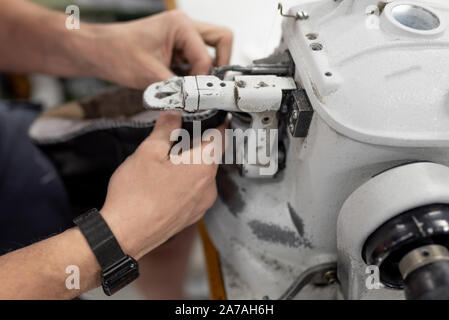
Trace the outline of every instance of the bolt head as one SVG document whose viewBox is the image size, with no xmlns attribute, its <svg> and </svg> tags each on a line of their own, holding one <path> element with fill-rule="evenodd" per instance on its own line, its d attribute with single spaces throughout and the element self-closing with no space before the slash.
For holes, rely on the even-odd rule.
<svg viewBox="0 0 449 320">
<path fill-rule="evenodd" d="M 336 282 L 336 272 L 334 270 L 330 270 L 326 272 L 323 277 L 325 281 L 327 281 L 328 284 L 332 284 Z"/>
<path fill-rule="evenodd" d="M 295 120 L 297 120 L 299 115 L 297 110 L 293 110 L 292 114 L 292 118 Z"/>
<path fill-rule="evenodd" d="M 294 124 L 290 124 L 288 127 L 290 132 L 292 133 L 290 134 L 293 134 L 295 129 L 295 128 Z"/>
<path fill-rule="evenodd" d="M 298 11 L 297 14 L 297 18 L 301 20 L 305 20 L 309 18 L 309 14 L 305 11 Z"/>
<path fill-rule="evenodd" d="M 241 80 L 236 83 L 237 87 L 244 88 L 245 88 L 246 84 L 245 81 Z"/>
</svg>

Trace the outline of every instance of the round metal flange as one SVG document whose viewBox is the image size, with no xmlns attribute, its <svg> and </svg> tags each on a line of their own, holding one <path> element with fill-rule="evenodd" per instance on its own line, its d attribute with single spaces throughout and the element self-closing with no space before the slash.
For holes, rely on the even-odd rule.
<svg viewBox="0 0 449 320">
<path fill-rule="evenodd" d="M 434 204 L 417 208 L 410 210 L 391 219 L 383 224 L 372 233 L 365 242 L 363 249 L 363 256 L 366 264 L 379 266 L 380 272 L 380 279 L 382 283 L 391 288 L 399 289 L 403 288 L 403 277 L 400 272 L 399 263 L 410 251 L 420 247 L 432 244 L 439 244 L 445 247 L 449 247 L 449 204 Z"/>
<path fill-rule="evenodd" d="M 428 9 L 420 6 L 409 4 L 400 4 L 393 7 L 391 11 L 392 16 L 397 22 L 406 27 L 416 30 L 428 31 L 437 29 L 441 23 L 439 17 L 434 13 Z"/>
<path fill-rule="evenodd" d="M 429 264 L 439 261 L 445 260 L 449 261 L 449 251 L 446 247 L 439 245 L 427 245 L 411 251 L 403 257 L 399 264 L 399 269 L 403 278 L 406 279 L 408 275 L 417 269 Z"/>
<path fill-rule="evenodd" d="M 400 34 L 418 37 L 433 37 L 441 35 L 446 28 L 446 24 L 437 12 L 432 8 L 415 1 L 395 1 L 386 5 L 382 15 L 382 26 L 387 30 Z"/>
</svg>

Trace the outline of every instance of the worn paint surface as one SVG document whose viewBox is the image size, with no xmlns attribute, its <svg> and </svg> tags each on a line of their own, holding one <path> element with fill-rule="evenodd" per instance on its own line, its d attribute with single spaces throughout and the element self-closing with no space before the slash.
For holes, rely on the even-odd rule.
<svg viewBox="0 0 449 320">
<path fill-rule="evenodd" d="M 252 220 L 247 224 L 251 229 L 253 233 L 257 238 L 261 240 L 278 244 L 286 246 L 293 247 L 305 246 L 309 247 L 310 243 L 305 239 L 297 235 L 295 231 L 270 223 L 263 222 L 258 220 Z"/>
<path fill-rule="evenodd" d="M 289 202 L 287 204 L 288 210 L 293 223 L 298 233 L 302 240 L 304 246 L 309 248 L 313 248 L 311 243 L 306 237 L 305 232 L 304 223 L 302 219 L 296 212 Z"/>
<path fill-rule="evenodd" d="M 290 203 L 287 203 L 288 211 L 295 227 L 297 232 L 281 226 L 270 223 L 263 222 L 258 220 L 252 220 L 247 224 L 251 229 L 253 233 L 257 238 L 261 240 L 283 245 L 291 247 L 297 247 L 301 246 L 309 248 L 313 248 L 311 242 L 306 238 L 304 224 L 302 220 L 291 205 Z"/>
<path fill-rule="evenodd" d="M 217 185 L 218 193 L 220 198 L 232 214 L 237 217 L 239 213 L 243 211 L 245 207 L 245 203 L 244 199 L 241 194 L 238 186 L 231 178 L 226 169 L 222 165 L 219 169 L 217 173 Z"/>
<path fill-rule="evenodd" d="M 304 235 L 304 225 L 303 221 L 299 216 L 291 205 L 290 203 L 287 203 L 288 208 L 291 219 L 294 224 L 296 229 L 301 237 L 305 236 Z"/>
</svg>

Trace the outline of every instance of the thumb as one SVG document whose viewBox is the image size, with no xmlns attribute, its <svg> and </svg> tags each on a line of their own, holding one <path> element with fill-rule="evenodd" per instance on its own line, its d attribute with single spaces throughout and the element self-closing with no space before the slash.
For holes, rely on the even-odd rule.
<svg viewBox="0 0 449 320">
<path fill-rule="evenodd" d="M 137 89 L 143 90 L 145 89 L 154 82 L 165 81 L 175 76 L 173 72 L 170 71 L 167 67 L 162 64 L 158 64 L 152 65 L 149 72 L 142 71 L 137 77 L 133 77 L 133 82 L 131 83 L 124 81 L 123 85 Z"/>
<path fill-rule="evenodd" d="M 155 75 L 156 81 L 165 81 L 175 76 L 175 75 L 169 68 L 164 65 L 160 63 L 153 67 L 153 70 Z"/>
<path fill-rule="evenodd" d="M 166 111 L 162 111 L 159 116 L 156 123 L 151 135 L 144 141 L 149 143 L 153 146 L 157 146 L 159 152 L 165 157 L 169 152 L 174 142 L 175 141 L 170 141 L 170 137 L 173 131 L 180 128 L 182 124 L 182 119 L 181 112 L 177 110 L 170 110 Z"/>
<path fill-rule="evenodd" d="M 136 84 L 132 87 L 139 89 L 145 89 L 154 82 L 165 81 L 175 76 L 175 75 L 171 70 L 161 63 L 157 63 L 151 65 L 148 72 L 143 72 L 140 77 L 136 80 Z"/>
</svg>

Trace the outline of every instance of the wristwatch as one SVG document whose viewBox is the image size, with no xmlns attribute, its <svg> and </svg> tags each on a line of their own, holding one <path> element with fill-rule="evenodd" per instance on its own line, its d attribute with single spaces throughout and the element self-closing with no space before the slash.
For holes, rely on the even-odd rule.
<svg viewBox="0 0 449 320">
<path fill-rule="evenodd" d="M 87 212 L 75 218 L 74 222 L 80 229 L 83 235 L 86 239 L 102 269 L 101 277 L 104 293 L 109 296 L 115 293 L 139 277 L 139 270 L 137 261 L 123 252 L 117 240 L 105 221 L 97 209 L 92 209 Z"/>
</svg>

